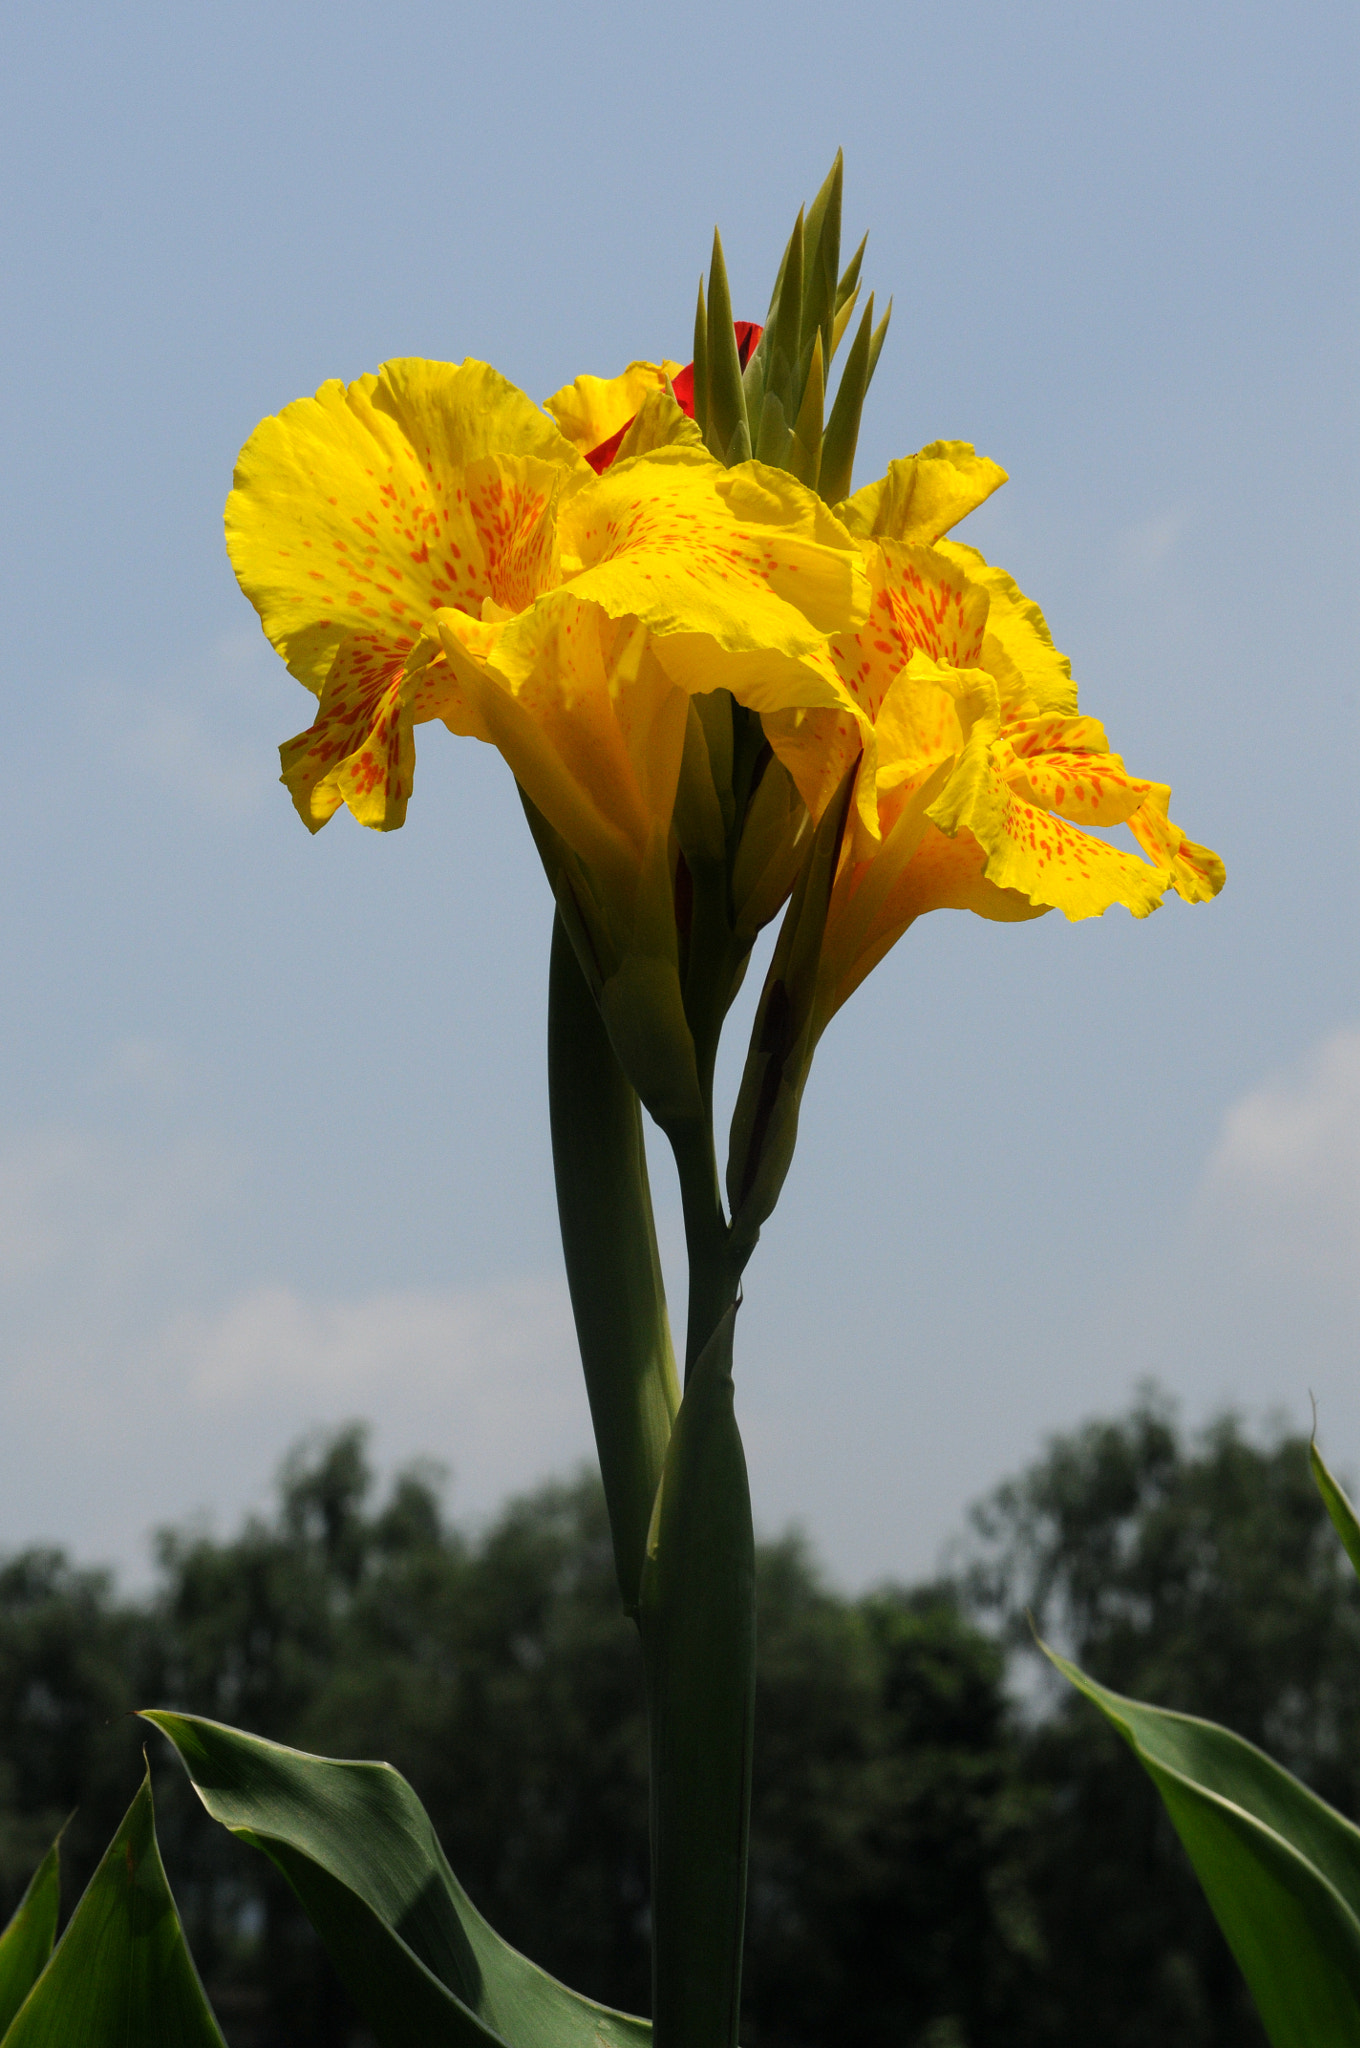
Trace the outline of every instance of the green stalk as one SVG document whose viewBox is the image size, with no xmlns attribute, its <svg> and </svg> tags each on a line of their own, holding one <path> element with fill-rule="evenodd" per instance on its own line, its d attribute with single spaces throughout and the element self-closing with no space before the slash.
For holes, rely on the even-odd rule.
<svg viewBox="0 0 1360 2048">
<path fill-rule="evenodd" d="M 653 2048 L 736 2048 L 743 1953 L 753 1730 L 755 1642 L 754 1544 L 746 1464 L 734 1413 L 731 1362 L 735 1306 L 729 1306 L 692 1368 L 667 1458 L 651 1536 L 639 1618 L 646 1657 L 651 1761 Z"/>
<path fill-rule="evenodd" d="M 620 1068 L 560 917 L 554 920 L 549 983 L 548 1067 L 551 1136 L 565 1263 L 611 1526 L 618 1579 L 626 1611 L 636 1613 L 652 1511 L 680 1398 L 652 1211 L 639 1101 Z"/>
<path fill-rule="evenodd" d="M 724 1315 L 735 1306 L 745 1258 L 734 1254 L 724 1211 L 710 1118 L 677 1123 L 667 1130 L 679 1177 L 689 1270 L 686 1345 L 685 1385 Z"/>
</svg>

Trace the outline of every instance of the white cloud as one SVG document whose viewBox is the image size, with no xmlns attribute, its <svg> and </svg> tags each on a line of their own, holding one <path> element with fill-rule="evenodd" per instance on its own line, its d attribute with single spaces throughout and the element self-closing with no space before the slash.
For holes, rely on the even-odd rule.
<svg viewBox="0 0 1360 2048">
<path fill-rule="evenodd" d="M 1122 578 L 1133 583 L 1144 583 L 1158 570 L 1177 545 L 1186 526 L 1188 517 L 1186 511 L 1177 509 L 1169 511 L 1125 530 L 1119 537 L 1116 550 L 1118 567 Z"/>
<path fill-rule="evenodd" d="M 1228 1110 L 1200 1192 L 1202 1215 L 1247 1234 L 1257 1255 L 1271 1263 L 1334 1280 L 1351 1291 L 1360 1286 L 1360 1028 L 1336 1031 L 1293 1070 L 1246 1094 Z"/>
<path fill-rule="evenodd" d="M 195 1225 L 226 1197 L 238 1178 L 238 1168 L 220 1146 L 192 1136 L 174 1139 L 155 1150 L 84 1130 L 46 1129 L 20 1135 L 0 1147 L 0 1286 L 15 1292 L 56 1276 L 82 1295 L 132 1281 L 151 1265 L 177 1256 Z"/>
<path fill-rule="evenodd" d="M 530 1276 L 467 1288 L 388 1290 L 342 1300 L 309 1298 L 284 1285 L 254 1288 L 214 1314 L 181 1314 L 165 1328 L 151 1372 L 162 1414 L 175 1435 L 221 1446 L 250 1435 L 279 1451 L 298 1433 L 359 1415 L 376 1424 L 375 1447 L 385 1465 L 426 1454 L 453 1468 L 460 1511 L 484 1514 L 509 1494 L 569 1469 L 592 1452 L 591 1429 L 565 1282 Z"/>
<path fill-rule="evenodd" d="M 158 1416 L 155 1433 L 199 1469 L 199 1497 L 225 1506 L 239 1496 L 244 1474 L 257 1486 L 273 1461 L 302 1433 L 359 1415 L 375 1424 L 375 1450 L 383 1467 L 423 1456 L 453 1469 L 458 1513 L 489 1513 L 505 1498 L 592 1457 L 590 1418 L 564 1281 L 528 1276 L 462 1288 L 400 1288 L 338 1300 L 311 1298 L 288 1286 L 257 1286 L 216 1312 L 174 1316 L 142 1371 Z"/>
<path fill-rule="evenodd" d="M 286 673 L 258 631 L 225 636 L 208 648 L 198 662 L 182 673 L 153 685 L 100 684 L 89 693 L 92 726 L 125 775 L 161 790 L 203 815 L 229 820 L 250 816 L 267 800 L 278 778 L 277 745 L 291 713 L 302 723 L 306 705 L 290 704 Z"/>
<path fill-rule="evenodd" d="M 254 1400 L 262 1393 L 353 1404 L 380 1402 L 399 1388 L 403 1396 L 442 1399 L 456 1392 L 459 1398 L 499 1406 L 527 1377 L 536 1383 L 545 1364 L 555 1367 L 572 1343 L 565 1288 L 532 1279 L 461 1290 L 392 1290 L 345 1301 L 310 1301 L 284 1285 L 255 1289 L 215 1316 L 189 1315 L 178 1318 L 166 1333 L 164 1349 L 179 1360 L 196 1395 L 208 1403 Z"/>
<path fill-rule="evenodd" d="M 12 1284 L 40 1275 L 58 1261 L 71 1240 L 71 1196 L 97 1172 L 99 1146 L 86 1134 L 48 1131 L 29 1134 L 0 1149 L 0 1284 Z"/>
</svg>

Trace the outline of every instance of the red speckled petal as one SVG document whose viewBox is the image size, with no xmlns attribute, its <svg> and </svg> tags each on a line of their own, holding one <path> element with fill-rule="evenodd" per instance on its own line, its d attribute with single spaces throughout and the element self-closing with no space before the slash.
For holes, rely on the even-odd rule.
<svg viewBox="0 0 1360 2048">
<path fill-rule="evenodd" d="M 412 785 L 415 755 L 410 716 L 403 704 L 402 663 L 383 648 L 355 639 L 339 654 L 326 683 L 314 726 L 281 746 L 282 777 L 304 822 L 316 832 L 344 802 L 362 824 L 381 830 L 395 829 L 403 823 Z"/>
<path fill-rule="evenodd" d="M 492 588 L 485 542 L 468 502 L 466 471 L 489 458 L 519 459 L 536 478 L 530 495 L 541 495 L 541 469 L 550 469 L 566 482 L 590 478 L 590 470 L 527 397 L 487 365 L 397 361 L 347 387 L 336 381 L 261 423 L 242 452 L 226 514 L 228 550 L 242 586 L 259 612 L 266 632 L 296 677 L 319 694 L 338 649 L 354 634 L 408 648 L 431 612 L 443 604 L 477 611 Z"/>
</svg>

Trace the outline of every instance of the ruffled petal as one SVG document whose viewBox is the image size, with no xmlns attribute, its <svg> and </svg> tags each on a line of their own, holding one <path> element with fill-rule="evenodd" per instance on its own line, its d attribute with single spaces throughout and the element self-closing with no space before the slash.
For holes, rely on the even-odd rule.
<svg viewBox="0 0 1360 2048">
<path fill-rule="evenodd" d="M 1031 709 L 1069 717 L 1077 714 L 1077 692 L 1068 658 L 1057 651 L 1043 613 L 1005 571 L 988 563 L 976 549 L 946 539 L 939 544 L 939 553 L 959 566 L 988 597 L 988 621 L 981 662 L 997 680 L 1006 709 L 1017 713 Z"/>
<path fill-rule="evenodd" d="M 960 566 L 933 548 L 874 543 L 864 549 L 871 596 L 869 618 L 855 633 L 833 638 L 829 652 L 845 690 L 844 705 L 831 710 L 767 715 L 764 723 L 772 746 L 793 777 L 814 819 L 819 819 L 861 747 L 867 766 L 857 785 L 857 813 L 861 831 L 876 839 L 891 821 L 879 819 L 884 794 L 912 781 L 961 744 L 950 696 L 931 681 L 937 667 L 970 668 L 980 660 L 989 607 L 988 595 Z M 907 687 L 902 680 L 914 662 L 916 681 Z"/>
<path fill-rule="evenodd" d="M 684 743 L 687 697 L 655 660 L 644 628 L 634 619 L 615 622 L 598 606 L 559 591 L 518 620 L 490 626 L 453 611 L 440 612 L 432 625 L 445 662 L 424 672 L 427 714 L 439 716 L 453 732 L 482 739 L 498 747 L 519 783 L 563 840 L 599 876 L 602 889 L 626 894 L 656 827 L 668 830 Z"/>
<path fill-rule="evenodd" d="M 544 401 L 546 411 L 553 417 L 561 433 L 584 457 L 627 427 L 650 392 L 665 391 L 667 381 L 680 373 L 681 364 L 667 361 L 657 364 L 636 360 L 614 379 L 582 375 Z"/>
<path fill-rule="evenodd" d="M 1150 785 L 1148 797 L 1129 818 L 1129 828 L 1139 843 L 1154 861 L 1170 870 L 1172 888 L 1185 900 L 1192 903 L 1211 900 L 1223 888 L 1227 873 L 1222 859 L 1212 850 L 1190 841 L 1167 815 L 1170 791 L 1165 785 Z"/>
<path fill-rule="evenodd" d="M 355 639 L 337 655 L 323 690 L 314 726 L 281 746 L 282 777 L 304 822 L 315 833 L 344 802 L 361 824 L 380 830 L 398 829 L 404 821 L 413 781 L 415 754 L 411 718 L 403 700 L 402 663 L 379 645 Z"/>
<path fill-rule="evenodd" d="M 615 466 L 562 509 L 562 546 L 581 563 L 570 579 L 575 594 L 601 604 L 612 616 L 636 615 L 657 635 L 702 633 L 724 651 L 776 651 L 794 657 L 823 648 L 828 634 L 851 627 L 867 610 L 867 591 L 858 547 L 813 494 L 784 473 L 753 463 L 729 472 L 703 450 L 678 444 Z M 716 674 L 706 687 L 718 687 L 724 679 Z"/>
<path fill-rule="evenodd" d="M 1007 481 L 1007 473 L 993 462 L 978 456 L 971 443 L 939 440 L 911 457 L 891 462 L 886 476 L 868 485 L 835 508 L 849 531 L 864 539 L 881 538 L 908 544 L 932 544 Z"/>
<path fill-rule="evenodd" d="M 1001 736 L 999 714 L 992 710 L 977 719 L 946 788 L 930 807 L 929 818 L 949 839 L 965 833 L 985 852 L 984 879 L 998 889 L 1017 892 L 1036 907 L 1059 908 L 1073 921 L 1101 914 L 1114 903 L 1123 903 L 1135 916 L 1144 917 L 1158 906 L 1172 878 L 1168 868 L 1154 868 L 1105 840 L 1094 837 L 1027 797 L 1009 781 L 1006 771 L 1015 757 Z M 1034 776 L 1040 763 L 1025 764 Z"/>
<path fill-rule="evenodd" d="M 319 694 L 339 647 L 355 635 L 405 651 L 430 613 L 442 604 L 477 610 L 490 591 L 487 548 L 464 483 L 467 470 L 486 458 L 522 458 L 550 469 L 567 483 L 589 478 L 588 467 L 532 402 L 488 365 L 470 361 L 459 365 L 398 360 L 346 387 L 336 380 L 260 424 L 242 452 L 226 514 L 228 552 L 243 588 L 258 610 L 266 633 L 297 678 Z"/>
</svg>

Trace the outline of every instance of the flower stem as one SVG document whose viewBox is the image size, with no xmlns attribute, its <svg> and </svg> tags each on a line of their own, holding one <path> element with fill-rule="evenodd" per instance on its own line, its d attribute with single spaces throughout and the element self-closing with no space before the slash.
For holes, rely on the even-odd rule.
<svg viewBox="0 0 1360 2048">
<path fill-rule="evenodd" d="M 737 1300 L 741 1275 L 748 1253 L 733 1248 L 721 1195 L 711 1121 L 707 1118 L 677 1122 L 667 1129 L 679 1178 L 689 1271 L 685 1370 L 686 1380 L 725 1313 Z"/>
</svg>

